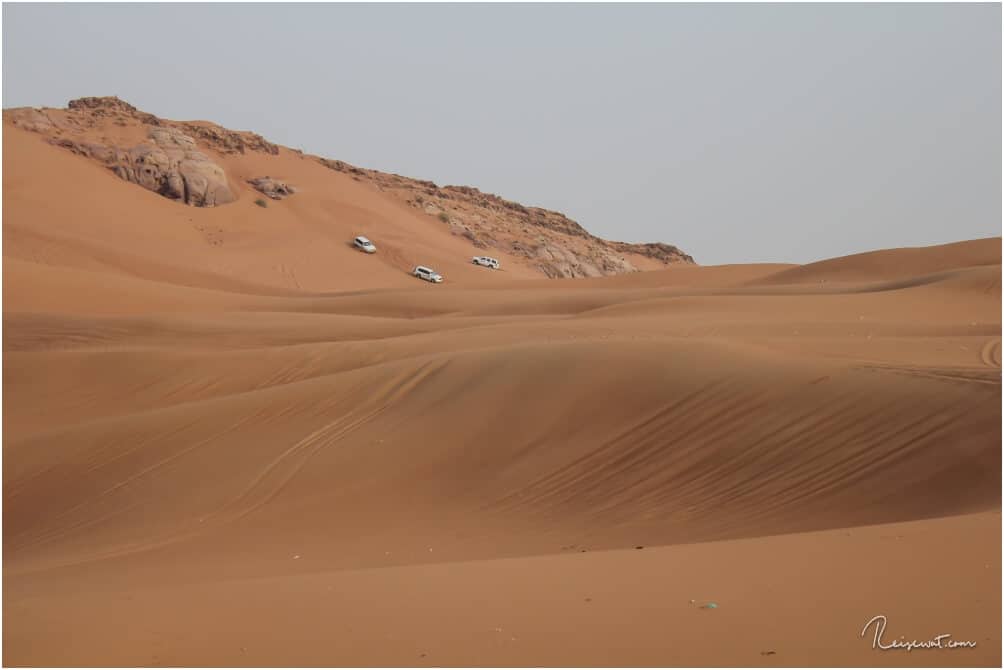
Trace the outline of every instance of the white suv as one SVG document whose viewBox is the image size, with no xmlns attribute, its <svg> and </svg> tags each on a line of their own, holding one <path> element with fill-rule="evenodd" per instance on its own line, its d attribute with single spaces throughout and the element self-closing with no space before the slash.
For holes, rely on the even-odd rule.
<svg viewBox="0 0 1004 670">
<path fill-rule="evenodd" d="M 363 236 L 360 236 L 353 239 L 353 246 L 367 253 L 376 253 L 376 246 L 367 238 Z"/>
<path fill-rule="evenodd" d="M 416 266 L 413 271 L 413 275 L 421 279 L 435 283 L 442 283 L 443 277 L 432 269 L 424 266 Z"/>
<path fill-rule="evenodd" d="M 498 260 L 490 257 L 482 256 L 477 256 L 472 258 L 472 264 L 478 265 L 486 267 L 493 269 L 499 269 L 500 265 Z"/>
</svg>

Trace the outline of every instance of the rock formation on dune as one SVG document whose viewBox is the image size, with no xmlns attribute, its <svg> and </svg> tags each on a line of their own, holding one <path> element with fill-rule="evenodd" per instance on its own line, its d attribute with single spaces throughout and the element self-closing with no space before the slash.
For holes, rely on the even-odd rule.
<svg viewBox="0 0 1004 670">
<path fill-rule="evenodd" d="M 283 182 L 266 176 L 248 180 L 248 184 L 266 196 L 276 200 L 279 200 L 286 196 L 291 195 L 295 192 L 294 188 Z"/>
<path fill-rule="evenodd" d="M 52 143 L 102 163 L 121 178 L 168 197 L 194 206 L 211 207 L 233 202 L 238 197 L 223 167 L 203 151 L 215 152 L 223 163 L 228 155 L 264 154 L 263 158 L 278 155 L 281 148 L 254 133 L 229 130 L 206 121 L 179 122 L 163 119 L 142 111 L 116 97 L 86 97 L 70 101 L 66 109 L 17 108 L 4 111 L 4 121 L 44 136 Z M 536 207 L 528 207 L 467 186 L 439 186 L 434 183 L 352 166 L 341 161 L 314 156 L 303 156 L 369 185 L 441 223 L 449 233 L 466 238 L 476 249 L 497 250 L 522 258 L 546 277 L 586 277 L 628 273 L 675 264 L 694 264 L 693 258 L 676 247 L 661 243 L 636 244 L 605 240 L 592 235 L 564 214 Z M 267 176 L 247 180 L 251 187 L 269 197 L 278 200 L 294 192 L 286 183 Z M 97 144 L 90 139 L 98 133 L 105 138 Z M 137 142 L 137 131 L 144 135 Z"/>
<path fill-rule="evenodd" d="M 275 155 L 279 154 L 279 147 L 254 133 L 229 130 L 208 122 L 178 122 L 159 118 L 154 115 L 139 110 L 125 101 L 113 96 L 101 97 L 87 97 L 69 101 L 64 119 L 54 118 L 50 111 L 60 112 L 64 110 L 40 110 L 25 108 L 9 110 L 14 125 L 39 132 L 50 129 L 63 130 L 92 127 L 100 120 L 112 119 L 119 125 L 125 125 L 130 121 L 138 122 L 143 125 L 170 128 L 174 128 L 202 142 L 209 147 L 224 154 L 244 154 L 248 152 L 260 152 Z"/>
<path fill-rule="evenodd" d="M 157 126 L 162 125 L 160 120 L 154 115 L 139 111 L 137 108 L 114 96 L 106 97 L 86 97 L 72 100 L 67 104 L 70 111 L 82 112 L 98 117 L 120 117 L 124 116 L 138 120 L 145 124 Z"/>
<path fill-rule="evenodd" d="M 279 154 L 279 147 L 267 141 L 262 137 L 254 133 L 231 131 L 212 124 L 191 122 L 187 123 L 166 122 L 197 138 L 212 148 L 224 154 L 244 154 L 250 152 L 257 152 L 275 155 Z"/>
<path fill-rule="evenodd" d="M 131 105 L 115 97 L 89 97 L 70 101 L 67 110 L 55 110 L 24 108 L 5 110 L 4 115 L 13 125 L 47 136 L 51 143 L 102 163 L 121 178 L 164 196 L 196 207 L 211 207 L 230 203 L 237 199 L 223 168 L 201 151 L 189 131 L 206 140 L 207 135 L 203 126 L 193 123 L 177 124 L 138 110 Z M 146 129 L 146 137 L 138 143 L 110 142 L 106 144 L 84 140 L 85 131 L 108 122 L 123 128 L 136 125 Z M 234 151 L 262 144 L 253 139 L 242 144 L 237 143 L 229 136 L 238 134 L 227 130 L 208 135 Z"/>
<path fill-rule="evenodd" d="M 232 202 L 237 199 L 230 187 L 224 170 L 198 150 L 194 139 L 173 128 L 151 128 L 147 141 L 127 149 L 61 138 L 53 139 L 53 143 L 104 163 L 121 178 L 164 196 L 193 206 L 210 207 Z"/>
</svg>

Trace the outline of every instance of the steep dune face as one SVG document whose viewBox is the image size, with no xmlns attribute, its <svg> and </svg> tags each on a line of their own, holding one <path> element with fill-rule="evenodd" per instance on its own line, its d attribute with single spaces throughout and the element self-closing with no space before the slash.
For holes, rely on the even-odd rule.
<svg viewBox="0 0 1004 670">
<path fill-rule="evenodd" d="M 204 138 L 240 196 L 217 208 L 189 208 L 117 178 L 96 162 L 43 142 L 37 132 L 4 128 L 4 661 L 8 664 L 589 664 L 597 661 L 646 664 L 1000 664 L 1000 238 L 938 249 L 892 250 L 804 266 L 691 266 L 610 277 L 551 281 L 513 255 L 497 273 L 470 266 L 471 242 L 357 175 L 205 125 Z M 914 638 L 949 628 L 961 638 L 979 637 L 977 649 L 908 657 L 873 651 L 856 635 L 866 620 L 883 611 Z M 292 184 L 297 192 L 260 208 L 249 180 L 266 175 Z M 417 262 L 431 263 L 449 277 L 441 287 L 418 282 L 406 273 Z M 381 250 L 369 257 L 346 245 L 354 234 L 371 235 Z M 125 141 L 136 128 L 102 122 L 94 123 Z M 703 611 L 689 599 L 716 599 L 722 610 Z M 948 571 L 952 578 L 918 590 L 932 573 Z M 805 617 L 806 592 L 820 604 L 818 616 Z"/>
</svg>

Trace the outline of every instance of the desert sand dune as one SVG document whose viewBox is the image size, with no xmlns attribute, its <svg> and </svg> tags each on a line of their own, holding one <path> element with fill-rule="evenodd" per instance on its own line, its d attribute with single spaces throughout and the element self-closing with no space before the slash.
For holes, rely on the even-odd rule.
<svg viewBox="0 0 1004 670">
<path fill-rule="evenodd" d="M 834 259 L 830 259 L 783 270 L 759 282 L 790 283 L 903 279 L 953 269 L 977 266 L 1000 264 L 1001 238 L 989 238 L 928 247 L 873 251 Z"/>
<path fill-rule="evenodd" d="M 470 266 L 477 248 L 376 188 L 290 152 L 220 156 L 241 194 L 237 202 L 207 211 L 170 202 L 19 129 L 4 126 L 4 662 L 8 665 L 458 665 L 991 665 L 1000 663 L 1001 325 L 1000 238 L 932 248 L 888 250 L 805 265 L 691 266 L 603 278 L 544 281 L 523 258 L 503 258 L 503 273 Z M 891 632 L 921 639 L 944 632 L 979 642 L 974 650 L 874 651 L 858 633 L 877 613 L 889 616 Z M 296 195 L 261 209 L 243 179 L 274 174 L 298 186 Z M 407 273 L 418 262 L 434 265 L 448 277 L 441 287 L 419 282 Z M 376 256 L 361 255 L 346 243 L 361 232 L 378 243 Z"/>
</svg>

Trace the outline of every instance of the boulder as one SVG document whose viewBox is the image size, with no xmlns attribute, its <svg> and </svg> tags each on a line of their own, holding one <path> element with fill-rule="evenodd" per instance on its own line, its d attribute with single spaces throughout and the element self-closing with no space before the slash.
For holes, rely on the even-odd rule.
<svg viewBox="0 0 1004 670">
<path fill-rule="evenodd" d="M 232 202 L 237 199 L 230 187 L 224 170 L 206 155 L 197 151 L 195 140 L 173 128 L 154 128 L 149 131 L 148 141 L 126 150 L 92 143 L 78 142 L 66 139 L 57 139 L 52 143 L 106 164 L 121 178 L 164 196 L 196 207 L 211 207 Z"/>
<path fill-rule="evenodd" d="M 278 200 L 295 193 L 295 189 L 284 182 L 265 176 L 248 180 L 248 183 L 254 188 L 265 195 L 273 199 Z"/>
</svg>

